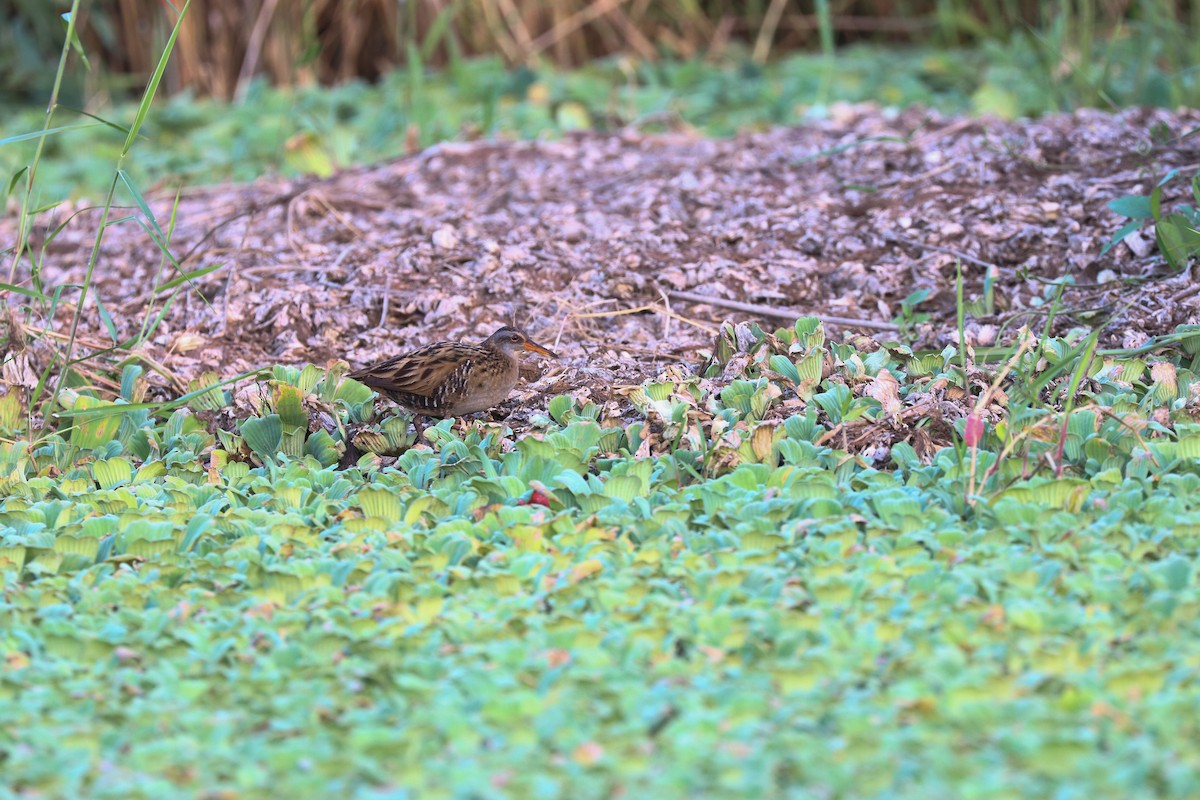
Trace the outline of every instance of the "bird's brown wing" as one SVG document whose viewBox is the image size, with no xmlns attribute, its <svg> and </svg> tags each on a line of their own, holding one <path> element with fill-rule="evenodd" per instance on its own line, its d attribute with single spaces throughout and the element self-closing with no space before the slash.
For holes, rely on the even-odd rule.
<svg viewBox="0 0 1200 800">
<path fill-rule="evenodd" d="M 487 354 L 478 347 L 461 343 L 441 342 L 350 372 L 347 376 L 372 388 L 401 405 L 420 411 L 436 414 L 451 406 L 466 391 L 468 375 L 473 365 Z"/>
</svg>

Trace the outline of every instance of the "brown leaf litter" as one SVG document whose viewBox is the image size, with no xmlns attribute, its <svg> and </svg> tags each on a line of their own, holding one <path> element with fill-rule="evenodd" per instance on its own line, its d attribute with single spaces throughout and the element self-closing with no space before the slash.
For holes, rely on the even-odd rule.
<svg viewBox="0 0 1200 800">
<path fill-rule="evenodd" d="M 515 323 L 565 357 L 547 373 L 518 389 L 508 411 L 564 391 L 602 403 L 623 401 L 612 389 L 642 381 L 677 363 L 697 366 L 722 320 L 760 319 L 768 331 L 802 313 L 824 316 L 836 336 L 860 330 L 887 341 L 902 299 L 918 288 L 930 289 L 929 321 L 916 327 L 914 346 L 940 348 L 955 339 L 955 259 L 963 261 L 967 299 L 982 296 L 985 274 L 994 279 L 995 314 L 968 320 L 966 336 L 980 346 L 1011 338 L 1022 324 L 1044 325 L 1050 281 L 1071 276 L 1058 329 L 1083 321 L 1091 308 L 1111 315 L 1104 343 L 1128 346 L 1200 319 L 1200 307 L 1191 271 L 1171 276 L 1143 233 L 1100 256 L 1101 247 L 1124 221 L 1105 206 L 1116 196 L 1147 193 L 1169 169 L 1200 170 L 1200 136 L 1182 136 L 1200 125 L 1200 112 L 1133 109 L 1114 114 L 1088 110 L 1029 121 L 948 118 L 919 108 L 891 114 L 870 106 L 846 106 L 825 121 L 717 140 L 682 134 L 578 134 L 559 141 L 446 143 L 386 164 L 347 170 L 327 180 L 263 179 L 251 184 L 188 189 L 181 200 L 171 248 L 187 271 L 223 264 L 179 293 L 140 355 L 156 365 L 157 396 L 172 396 L 209 369 L 227 377 L 258 367 L 346 359 L 355 367 L 438 339 L 482 339 L 501 324 Z M 142 227 L 120 223 L 105 234 L 94 284 L 121 337 L 132 336 L 169 295 L 153 289 L 176 276 Z M 99 212 L 63 207 L 40 218 L 35 246 L 63 221 L 67 225 L 45 248 L 42 280 L 49 286 L 82 282 Z M 56 319 L 27 319 L 28 357 L 41 367 L 70 325 L 65 303 Z M 90 296 L 80 329 L 80 355 L 112 344 Z M 894 392 L 882 375 L 863 389 L 891 405 Z M 1187 180 L 1167 185 L 1164 208 L 1187 199 Z M 0 223 L 0 241 L 10 248 L 17 228 L 11 214 Z M 173 194 L 150 198 L 161 222 L 169 217 Z"/>
</svg>

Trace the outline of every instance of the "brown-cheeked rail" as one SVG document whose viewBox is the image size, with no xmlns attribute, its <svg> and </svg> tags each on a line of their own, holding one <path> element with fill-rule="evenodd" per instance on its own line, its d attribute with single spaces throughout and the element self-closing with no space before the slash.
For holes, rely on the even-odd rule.
<svg viewBox="0 0 1200 800">
<path fill-rule="evenodd" d="M 487 410 L 507 399 L 518 382 L 522 357 L 527 351 L 558 359 L 557 354 L 534 342 L 520 330 L 505 325 L 481 343 L 437 342 L 348 373 L 347 377 L 358 381 L 418 415 L 438 418 L 455 417 Z M 418 438 L 422 427 L 418 424 Z"/>
</svg>

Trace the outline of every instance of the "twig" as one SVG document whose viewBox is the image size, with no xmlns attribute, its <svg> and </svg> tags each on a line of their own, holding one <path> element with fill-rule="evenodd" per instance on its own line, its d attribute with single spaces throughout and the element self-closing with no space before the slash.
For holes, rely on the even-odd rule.
<svg viewBox="0 0 1200 800">
<path fill-rule="evenodd" d="M 385 270 L 385 282 L 383 288 L 381 310 L 377 328 L 383 328 L 388 317 L 390 300 L 390 286 L 392 275 L 395 270 Z M 400 262 L 407 268 L 406 258 L 402 252 L 396 260 Z"/>
<path fill-rule="evenodd" d="M 690 302 L 705 304 L 791 321 L 806 316 L 814 317 L 825 323 L 844 326 L 855 326 L 884 331 L 898 331 L 899 327 L 894 323 L 836 316 L 807 313 L 797 310 L 766 305 L 748 303 L 684 291 L 669 290 L 665 293 L 673 298 Z"/>
<path fill-rule="evenodd" d="M 316 184 L 316 180 L 309 180 L 298 187 L 261 202 L 253 203 L 229 216 L 206 231 L 202 237 L 182 256 L 177 260 L 181 265 L 185 263 L 202 248 L 205 243 L 216 233 L 228 224 L 245 217 L 254 215 L 261 210 L 277 205 L 290 204 L 291 200 Z"/>
<path fill-rule="evenodd" d="M 621 7 L 625 0 L 618 0 L 612 6 L 612 15 L 627 38 L 630 45 L 642 58 L 649 62 L 657 62 L 658 55 L 653 43 L 643 34 L 634 21 L 630 19 Z"/>
<path fill-rule="evenodd" d="M 752 57 L 755 63 L 762 65 L 767 61 L 779 22 L 782 16 L 787 0 L 772 0 L 765 14 L 753 48 Z"/>
<path fill-rule="evenodd" d="M 524 51 L 527 59 L 531 57 L 531 53 L 533 42 L 532 37 L 519 11 L 512 0 L 498 0 L 502 13 L 510 29 L 519 45 Z"/>
<path fill-rule="evenodd" d="M 581 313 L 571 312 L 568 316 L 574 319 L 601 318 L 637 314 L 650 312 L 661 313 L 670 318 L 675 319 L 704 331 L 711 335 L 716 335 L 718 330 L 696 320 L 680 315 L 670 310 L 662 308 L 656 305 L 644 305 L 636 307 L 610 311 Z"/>
<path fill-rule="evenodd" d="M 884 233 L 885 240 L 908 245 L 931 251 L 939 252 L 956 257 L 965 262 L 972 263 L 985 268 L 999 270 L 998 266 L 971 256 L 963 252 L 952 249 L 926 243 L 891 233 Z"/>
<path fill-rule="evenodd" d="M 661 297 L 662 295 L 664 306 L 667 312 L 664 316 L 663 341 L 669 341 L 670 335 L 670 324 L 673 312 L 671 308 L 669 297 L 662 289 L 658 289 Z"/>
<path fill-rule="evenodd" d="M 590 4 L 585 4 L 583 8 L 559 22 L 550 30 L 544 33 L 527 43 L 525 54 L 526 59 L 531 58 L 552 46 L 559 40 L 591 22 L 595 19 L 608 13 L 614 8 L 623 4 L 627 0 L 601 0 L 601 2 Z"/>
<path fill-rule="evenodd" d="M 487 21 L 487 29 L 492 33 L 493 39 L 503 52 L 508 62 L 514 64 L 521 62 L 521 53 L 506 24 L 500 17 L 499 12 L 492 0 L 485 0 L 481 5 Z"/>
<path fill-rule="evenodd" d="M 266 0 L 261 7 L 254 24 L 237 81 L 234 96 L 234 101 L 239 104 L 244 102 L 250 81 L 256 71 L 267 29 L 271 20 L 274 16 L 279 0 Z"/>
<path fill-rule="evenodd" d="M 324 211 L 336 221 L 352 233 L 357 238 L 365 238 L 365 233 L 359 229 L 343 214 L 334 207 L 328 197 L 322 193 L 318 192 L 312 192 L 311 197 L 314 204 L 322 207 Z"/>
</svg>

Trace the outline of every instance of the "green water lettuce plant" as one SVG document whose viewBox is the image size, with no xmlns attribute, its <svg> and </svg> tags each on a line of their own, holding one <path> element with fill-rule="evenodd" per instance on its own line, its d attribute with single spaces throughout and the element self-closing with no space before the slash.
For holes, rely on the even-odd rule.
<svg viewBox="0 0 1200 800">
<path fill-rule="evenodd" d="M 241 422 L 238 429 L 240 441 L 228 434 L 222 437 L 226 448 L 236 452 L 244 442 L 253 459 L 260 463 L 283 456 L 293 459 L 311 456 L 324 466 L 334 465 L 345 451 L 348 424 L 368 422 L 373 413 L 373 392 L 358 382 L 342 379 L 347 365 L 340 361 L 328 370 L 322 370 L 310 364 L 302 368 L 275 367 L 261 394 L 252 395 L 257 414 Z"/>
</svg>

